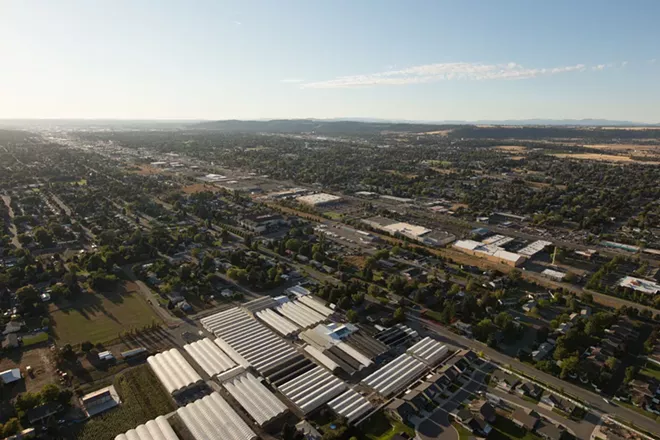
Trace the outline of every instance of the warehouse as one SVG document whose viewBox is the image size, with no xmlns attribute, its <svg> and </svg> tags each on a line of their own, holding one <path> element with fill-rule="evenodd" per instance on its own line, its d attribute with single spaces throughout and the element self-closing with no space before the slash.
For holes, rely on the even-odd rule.
<svg viewBox="0 0 660 440">
<path fill-rule="evenodd" d="M 284 336 L 289 336 L 297 332 L 300 328 L 300 327 L 281 315 L 269 309 L 265 309 L 256 313 L 257 317 L 279 333 Z"/>
<path fill-rule="evenodd" d="M 540 252 L 544 250 L 544 249 L 552 244 L 551 242 L 542 240 L 538 240 L 533 242 L 527 246 L 519 250 L 517 253 L 526 257 L 531 257 Z"/>
<path fill-rule="evenodd" d="M 279 313 L 299 325 L 304 328 L 310 327 L 325 320 L 326 316 L 305 305 L 301 302 L 296 300 L 296 301 L 285 303 L 274 309 Z"/>
<path fill-rule="evenodd" d="M 237 366 L 237 363 L 208 338 L 203 339 L 183 346 L 184 349 L 209 376 L 213 376 L 224 372 Z"/>
<path fill-rule="evenodd" d="M 288 359 L 283 362 L 278 363 L 265 370 L 262 374 L 273 386 L 278 387 L 283 384 L 288 382 L 310 370 L 318 366 L 309 359 L 301 354 L 298 354 L 293 358 Z"/>
<path fill-rule="evenodd" d="M 341 366 L 321 351 L 315 347 L 310 345 L 305 345 L 304 350 L 313 358 L 322 365 L 329 369 L 331 372 L 335 373 Z"/>
<path fill-rule="evenodd" d="M 270 391 L 256 378 L 252 374 L 248 373 L 232 379 L 223 383 L 225 388 L 231 395 L 247 412 L 257 423 L 260 427 L 276 418 L 287 411 L 287 407 Z"/>
<path fill-rule="evenodd" d="M 486 259 L 493 262 L 504 264 L 514 267 L 518 267 L 524 263 L 526 257 L 517 253 L 509 252 L 497 246 L 484 244 L 473 240 L 458 240 L 452 246 L 464 253 Z"/>
<path fill-rule="evenodd" d="M 407 354 L 403 354 L 395 359 L 364 379 L 362 383 L 372 388 L 382 395 L 388 397 L 406 387 L 425 371 L 426 367 L 422 362 Z"/>
<path fill-rule="evenodd" d="M 348 390 L 328 403 L 328 405 L 337 415 L 344 417 L 351 423 L 358 419 L 373 408 L 372 404 L 363 396 L 354 390 L 349 388 Z"/>
<path fill-rule="evenodd" d="M 251 440 L 259 438 L 245 422 L 229 405 L 220 395 L 217 391 L 205 397 L 178 409 L 177 413 L 195 440 L 213 440 L 217 439 L 228 440 Z"/>
<path fill-rule="evenodd" d="M 238 307 L 204 318 L 200 321 L 206 330 L 215 334 L 222 342 L 215 341 L 231 357 L 231 353 L 223 347 L 224 343 L 231 348 L 262 374 L 270 367 L 294 358 L 298 355 L 294 348 L 262 324 L 250 316 L 242 309 Z"/>
<path fill-rule="evenodd" d="M 424 227 L 403 222 L 397 222 L 383 227 L 383 231 L 384 230 L 394 235 L 399 234 L 406 236 L 410 238 L 418 240 L 424 235 L 432 231 Z"/>
<path fill-rule="evenodd" d="M 434 366 L 448 355 L 449 353 L 448 347 L 429 337 L 426 337 L 408 349 L 407 353 L 422 361 L 429 366 Z"/>
<path fill-rule="evenodd" d="M 330 194 L 324 193 L 317 193 L 299 197 L 296 200 L 300 203 L 311 206 L 315 207 L 326 206 L 338 203 L 343 199 L 341 197 Z"/>
<path fill-rule="evenodd" d="M 306 306 L 327 317 L 333 314 L 333 310 L 327 307 L 319 301 L 314 298 L 315 297 L 309 296 L 302 296 L 297 299 Z"/>
<path fill-rule="evenodd" d="M 396 347 L 400 345 L 405 344 L 418 338 L 418 333 L 414 330 L 400 323 L 393 326 L 380 331 L 380 332 L 375 335 L 375 339 L 390 347 Z"/>
<path fill-rule="evenodd" d="M 307 414 L 335 397 L 346 389 L 346 384 L 318 365 L 304 374 L 280 386 L 279 390 L 304 413 Z"/>
<path fill-rule="evenodd" d="M 147 358 L 148 363 L 166 390 L 171 394 L 176 394 L 189 389 L 203 382 L 202 378 L 199 375 L 185 359 L 177 349 L 173 348 L 171 349 Z"/>
<path fill-rule="evenodd" d="M 167 420 L 164 416 L 158 416 L 155 420 L 151 420 L 132 429 L 123 434 L 120 434 L 115 437 L 115 440 L 179 440 L 177 436 Z"/>
</svg>

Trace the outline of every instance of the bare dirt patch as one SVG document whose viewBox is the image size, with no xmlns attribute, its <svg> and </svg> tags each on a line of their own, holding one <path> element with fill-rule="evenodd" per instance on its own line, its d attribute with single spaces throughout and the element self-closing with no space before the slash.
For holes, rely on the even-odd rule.
<svg viewBox="0 0 660 440">
<path fill-rule="evenodd" d="M 601 161 L 625 164 L 630 164 L 635 163 L 640 164 L 655 165 L 659 165 L 660 161 L 647 161 L 637 160 L 633 158 L 626 156 L 599 154 L 586 153 L 570 154 L 558 153 L 560 154 L 553 154 L 553 156 L 560 158 Z"/>
<path fill-rule="evenodd" d="M 360 270 L 361 270 L 365 267 L 366 263 L 366 258 L 363 256 L 359 256 L 353 255 L 351 256 L 347 256 L 344 258 L 347 263 L 355 267 Z"/>
<path fill-rule="evenodd" d="M 528 151 L 528 148 L 524 146 L 515 145 L 511 145 L 509 146 L 499 146 L 493 147 L 493 149 L 506 152 L 517 153 L 524 153 Z"/>
<path fill-rule="evenodd" d="M 213 185 L 205 184 L 193 184 L 182 188 L 182 191 L 187 194 L 192 194 L 209 191 L 213 192 L 217 192 L 221 189 Z"/>
<path fill-rule="evenodd" d="M 453 211 L 456 211 L 461 208 L 467 209 L 470 207 L 466 204 L 462 203 L 456 203 L 452 205 L 450 209 Z"/>
<path fill-rule="evenodd" d="M 0 371 L 4 371 L 15 368 L 20 368 L 24 376 L 25 390 L 29 392 L 38 391 L 45 385 L 57 381 L 57 376 L 54 365 L 51 361 L 50 353 L 50 349 L 46 347 L 42 347 L 25 350 L 17 349 L 7 353 L 7 357 L 3 357 L 0 361 Z M 28 366 L 32 367 L 33 377 L 25 372 Z"/>
<path fill-rule="evenodd" d="M 424 134 L 429 135 L 434 135 L 447 136 L 449 133 L 453 131 L 454 130 L 449 129 L 447 130 L 443 130 L 424 132 L 420 134 Z"/>
</svg>

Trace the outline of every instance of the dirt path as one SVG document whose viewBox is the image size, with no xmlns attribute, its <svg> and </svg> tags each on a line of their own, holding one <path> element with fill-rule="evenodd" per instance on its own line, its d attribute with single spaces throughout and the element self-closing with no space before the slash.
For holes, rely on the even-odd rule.
<svg viewBox="0 0 660 440">
<path fill-rule="evenodd" d="M 17 234 L 18 236 L 17 230 L 13 222 L 14 217 L 15 215 L 13 210 L 11 206 L 11 197 L 7 195 L 1 195 L 2 199 L 8 209 L 9 216 L 12 221 L 9 224 L 9 230 L 11 234 L 12 238 L 12 243 L 17 249 L 21 249 L 22 246 L 18 239 Z"/>
</svg>

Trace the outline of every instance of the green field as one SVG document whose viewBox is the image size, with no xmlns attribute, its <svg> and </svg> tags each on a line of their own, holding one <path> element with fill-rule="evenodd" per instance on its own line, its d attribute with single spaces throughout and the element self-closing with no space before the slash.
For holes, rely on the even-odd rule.
<svg viewBox="0 0 660 440">
<path fill-rule="evenodd" d="M 337 212 L 333 211 L 327 211 L 323 214 L 327 217 L 333 220 L 338 220 L 342 218 L 343 216 L 343 215 Z"/>
<path fill-rule="evenodd" d="M 52 332 L 59 344 L 74 344 L 89 341 L 93 343 L 103 343 L 118 337 L 119 333 L 135 328 L 140 328 L 160 320 L 139 293 L 133 291 L 137 288 L 134 283 L 128 282 L 117 291 L 105 294 L 93 293 L 82 293 L 69 305 L 65 308 L 50 312 Z"/>
<path fill-rule="evenodd" d="M 175 409 L 174 403 L 151 370 L 148 365 L 145 364 L 119 374 L 115 377 L 114 385 L 122 402 L 119 406 L 95 417 L 80 428 L 79 432 L 74 435 L 77 440 L 112 440 L 119 434 L 123 433 L 160 415 L 167 414 Z"/>
<path fill-rule="evenodd" d="M 649 361 L 640 372 L 642 374 L 648 376 L 657 380 L 660 380 L 660 366 L 654 363 Z"/>
<path fill-rule="evenodd" d="M 415 430 L 412 428 L 396 420 L 389 418 L 382 410 L 373 415 L 361 425 L 362 430 L 367 439 L 374 440 L 389 440 L 397 434 L 404 432 L 411 436 L 411 438 L 415 436 Z"/>
<path fill-rule="evenodd" d="M 43 332 L 36 333 L 38 334 L 23 337 L 23 345 L 26 347 L 36 344 L 45 342 L 47 341 L 49 337 L 47 333 Z"/>
</svg>

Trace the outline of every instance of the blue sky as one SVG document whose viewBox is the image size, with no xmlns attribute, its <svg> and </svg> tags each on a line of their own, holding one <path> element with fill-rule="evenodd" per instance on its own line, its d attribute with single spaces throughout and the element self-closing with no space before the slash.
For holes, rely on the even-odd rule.
<svg viewBox="0 0 660 440">
<path fill-rule="evenodd" d="M 366 117 L 413 120 L 562 118 L 606 118 L 660 123 L 660 2 L 656 0 L 445 0 L 424 1 L 354 0 L 128 1 L 0 0 L 0 118 L 236 119 Z"/>
</svg>

